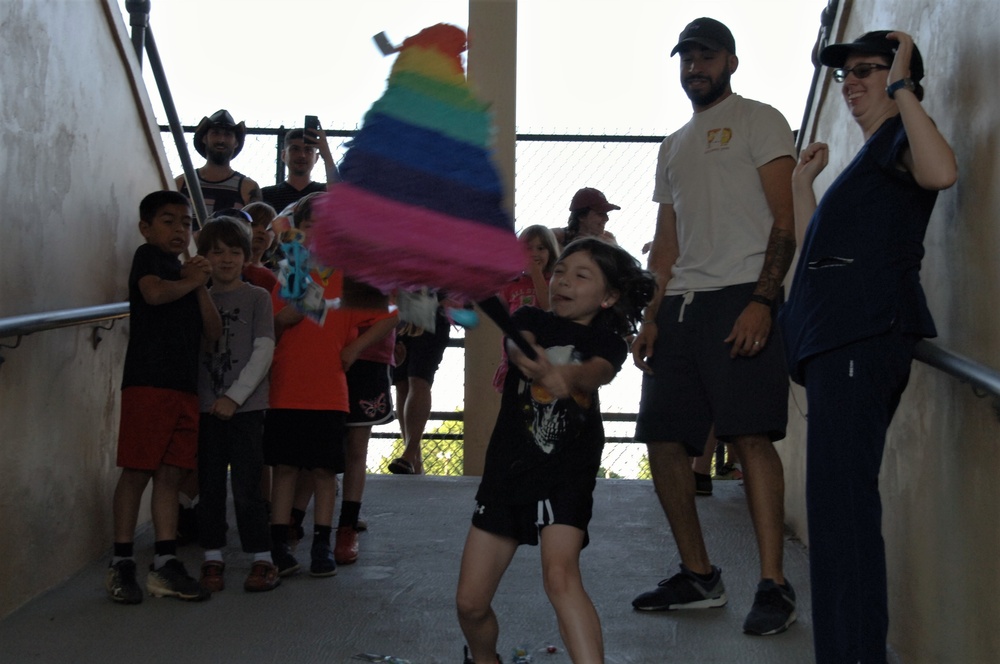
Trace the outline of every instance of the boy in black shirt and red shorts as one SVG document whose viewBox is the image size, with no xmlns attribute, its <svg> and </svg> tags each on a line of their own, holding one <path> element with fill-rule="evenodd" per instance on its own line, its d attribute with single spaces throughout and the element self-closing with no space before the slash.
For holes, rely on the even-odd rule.
<svg viewBox="0 0 1000 664">
<path fill-rule="evenodd" d="M 222 335 L 221 319 L 205 286 L 212 271 L 207 259 L 198 255 L 182 264 L 180 257 L 190 246 L 192 227 L 191 209 L 186 197 L 176 191 L 158 191 L 145 196 L 140 205 L 139 229 L 147 242 L 135 251 L 129 279 L 130 333 L 124 367 L 117 463 L 122 469 L 113 500 L 114 526 L 114 551 L 105 583 L 111 600 L 134 605 L 143 599 L 136 578 L 134 536 L 141 499 L 149 480 L 153 481 L 151 513 L 156 538 L 154 562 L 146 582 L 146 590 L 156 596 L 173 596 L 187 600 L 202 600 L 211 596 L 187 572 L 176 556 L 178 487 L 196 463 L 199 409 L 197 386 L 199 352 L 202 337 L 214 342 Z"/>
</svg>

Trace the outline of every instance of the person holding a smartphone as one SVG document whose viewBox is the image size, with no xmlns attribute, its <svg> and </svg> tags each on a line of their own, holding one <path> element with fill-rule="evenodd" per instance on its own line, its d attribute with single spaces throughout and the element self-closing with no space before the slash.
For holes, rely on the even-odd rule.
<svg viewBox="0 0 1000 664">
<path fill-rule="evenodd" d="M 279 184 L 262 188 L 263 200 L 280 212 L 286 207 L 311 193 L 325 191 L 328 185 L 339 180 L 338 170 L 325 135 L 316 116 L 306 115 L 303 128 L 290 129 L 285 135 L 282 159 L 287 169 L 285 181 Z M 326 174 L 326 183 L 315 182 L 311 178 L 312 171 L 321 157 L 324 163 Z"/>
</svg>

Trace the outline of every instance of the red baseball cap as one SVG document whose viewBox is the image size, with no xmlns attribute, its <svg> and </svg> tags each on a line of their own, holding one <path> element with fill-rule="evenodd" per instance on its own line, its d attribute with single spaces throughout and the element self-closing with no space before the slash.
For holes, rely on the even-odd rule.
<svg viewBox="0 0 1000 664">
<path fill-rule="evenodd" d="M 607 199 L 603 193 L 595 188 L 586 187 L 577 191 L 573 197 L 569 209 L 571 212 L 586 208 L 606 213 L 612 210 L 621 210 L 620 206 L 609 203 Z"/>
</svg>

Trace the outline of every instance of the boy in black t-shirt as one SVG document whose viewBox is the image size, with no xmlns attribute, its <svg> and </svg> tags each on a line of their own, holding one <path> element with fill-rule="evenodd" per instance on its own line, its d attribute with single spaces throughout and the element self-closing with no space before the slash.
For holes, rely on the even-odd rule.
<svg viewBox="0 0 1000 664">
<path fill-rule="evenodd" d="M 182 264 L 179 258 L 188 248 L 191 238 L 192 219 L 190 205 L 182 193 L 160 190 L 145 196 L 140 205 L 139 229 L 147 242 L 135 251 L 129 279 L 130 333 L 123 374 L 121 412 L 117 461 L 122 470 L 113 499 L 114 527 L 114 551 L 105 583 L 111 600 L 128 604 L 140 603 L 143 595 L 137 583 L 133 541 L 141 498 L 151 478 L 153 482 L 151 513 L 156 538 L 154 562 L 146 582 L 146 590 L 156 596 L 174 596 L 191 601 L 210 597 L 176 557 L 178 485 L 195 466 L 199 410 L 197 387 L 199 350 L 202 336 L 213 342 L 221 336 L 221 320 L 205 286 L 212 271 L 207 259 L 198 255 Z"/>
</svg>

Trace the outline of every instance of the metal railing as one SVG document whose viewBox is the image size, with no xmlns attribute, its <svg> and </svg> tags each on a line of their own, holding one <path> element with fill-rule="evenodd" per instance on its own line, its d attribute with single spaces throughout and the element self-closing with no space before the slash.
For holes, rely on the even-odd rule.
<svg viewBox="0 0 1000 664">
<path fill-rule="evenodd" d="M 117 320 L 129 317 L 129 302 L 116 303 L 96 306 L 0 318 L 0 339 L 13 337 L 17 340 L 12 344 L 0 343 L 0 350 L 18 348 L 23 337 L 38 332 L 80 325 L 94 325 L 91 341 L 95 350 L 101 340 L 100 330 L 111 328 Z M 0 366 L 5 361 L 0 354 Z M 107 326 L 100 324 L 110 322 Z"/>
<path fill-rule="evenodd" d="M 0 318 L 0 339 L 25 336 L 38 332 L 80 325 L 96 325 L 129 317 L 129 302 L 109 304 Z M 914 358 L 967 384 L 981 397 L 992 396 L 997 400 L 995 407 L 1000 408 L 1000 371 L 927 340 L 921 340 L 915 347 Z M 635 413 L 606 414 L 604 419 L 608 421 L 634 421 Z M 438 420 L 443 419 L 462 420 L 462 413 L 433 412 L 432 419 Z M 464 347 L 464 339 L 451 339 L 449 347 Z M 0 348 L 13 348 L 17 345 L 0 344 Z"/>
<path fill-rule="evenodd" d="M 975 395 L 982 398 L 992 395 L 992 404 L 996 417 L 1000 421 L 1000 372 L 985 365 L 953 351 L 926 340 L 921 340 L 915 347 L 914 358 L 959 380 L 970 385 Z"/>
</svg>

